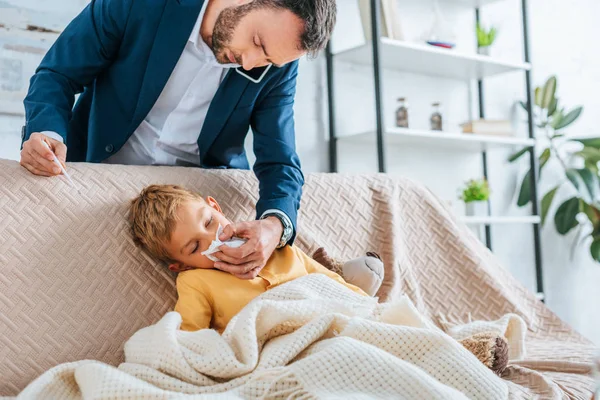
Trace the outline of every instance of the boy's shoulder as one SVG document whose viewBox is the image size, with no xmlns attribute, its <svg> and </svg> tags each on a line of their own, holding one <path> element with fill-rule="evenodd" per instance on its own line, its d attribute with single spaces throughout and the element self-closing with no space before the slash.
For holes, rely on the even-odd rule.
<svg viewBox="0 0 600 400">
<path fill-rule="evenodd" d="M 220 270 L 214 269 L 193 269 L 188 271 L 180 272 L 176 279 L 176 284 L 179 285 L 184 284 L 191 285 L 195 286 L 199 284 L 211 282 L 214 283 L 216 279 L 227 279 L 227 275 L 232 276 L 232 275 L 226 272 Z"/>
</svg>

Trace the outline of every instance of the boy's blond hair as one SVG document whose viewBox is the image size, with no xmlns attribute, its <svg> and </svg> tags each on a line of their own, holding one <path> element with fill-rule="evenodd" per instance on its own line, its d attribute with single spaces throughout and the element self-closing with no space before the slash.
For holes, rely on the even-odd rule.
<svg viewBox="0 0 600 400">
<path fill-rule="evenodd" d="M 144 248 L 153 256 L 168 262 L 173 261 L 165 247 L 165 243 L 169 242 L 177 220 L 177 210 L 183 202 L 191 200 L 204 200 L 200 195 L 177 185 L 150 185 L 142 190 L 138 197 L 131 201 L 129 219 L 132 235 L 135 243 Z"/>
</svg>

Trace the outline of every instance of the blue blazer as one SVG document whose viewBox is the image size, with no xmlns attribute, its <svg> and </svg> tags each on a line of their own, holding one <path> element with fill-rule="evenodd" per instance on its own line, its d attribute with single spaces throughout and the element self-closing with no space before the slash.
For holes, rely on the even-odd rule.
<svg viewBox="0 0 600 400">
<path fill-rule="evenodd" d="M 29 92 L 24 102 L 27 122 L 23 132 L 23 142 L 33 133 L 48 130 L 57 132 L 63 137 L 68 147 L 67 161 L 101 162 L 119 150 L 147 115 L 162 91 L 184 48 L 205 0 L 92 0 L 90 4 L 69 24 L 46 55 L 31 80 Z M 254 83 L 232 70 L 228 72 L 211 103 L 206 119 L 198 138 L 201 167 L 250 169 L 244 148 L 244 141 L 250 127 L 253 131 L 256 162 L 253 168 L 259 181 L 260 198 L 256 207 L 258 216 L 268 209 L 278 209 L 288 215 L 295 227 L 304 180 L 299 159 L 296 153 L 293 109 L 298 65 L 296 61 L 280 68 L 271 68 L 261 83 Z M 74 96 L 80 93 L 80 97 L 73 108 Z"/>
</svg>

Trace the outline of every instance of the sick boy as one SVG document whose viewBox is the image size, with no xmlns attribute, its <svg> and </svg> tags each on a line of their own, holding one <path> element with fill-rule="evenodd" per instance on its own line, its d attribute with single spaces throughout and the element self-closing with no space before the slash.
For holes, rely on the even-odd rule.
<svg viewBox="0 0 600 400">
<path fill-rule="evenodd" d="M 321 273 L 362 295 L 367 295 L 362 289 L 345 281 L 342 277 L 309 257 L 296 247 L 288 245 L 274 251 L 266 265 L 254 279 L 245 280 L 214 268 L 214 262 L 202 254 L 215 238 L 219 226 L 226 227 L 230 222 L 223 214 L 219 205 L 212 197 L 203 198 L 199 195 L 178 186 L 168 185 L 151 185 L 146 188 L 131 202 L 130 221 L 134 241 L 154 256 L 169 263 L 169 270 L 179 273 L 176 280 L 178 299 L 175 309 L 182 317 L 181 329 L 189 331 L 212 328 L 222 333 L 231 319 L 250 301 L 271 288 L 308 274 Z"/>
</svg>

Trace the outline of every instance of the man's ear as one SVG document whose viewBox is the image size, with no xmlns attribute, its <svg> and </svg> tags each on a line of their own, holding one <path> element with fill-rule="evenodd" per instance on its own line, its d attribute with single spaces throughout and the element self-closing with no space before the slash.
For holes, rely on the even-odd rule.
<svg viewBox="0 0 600 400">
<path fill-rule="evenodd" d="M 213 208 L 219 212 L 222 213 L 222 210 L 220 206 L 217 201 L 213 198 L 209 196 L 206 199 L 207 202 L 209 206 Z"/>
</svg>

